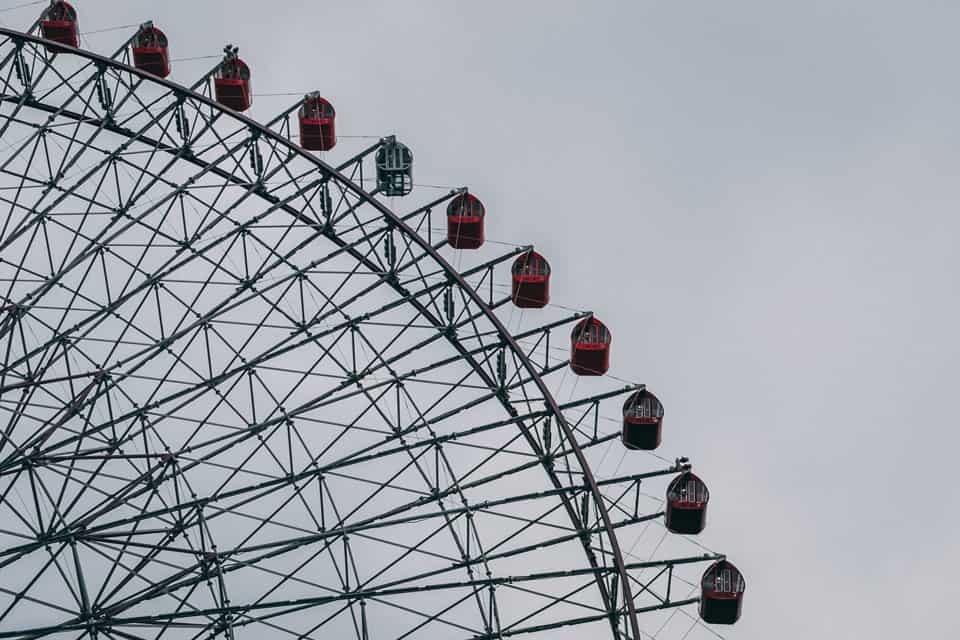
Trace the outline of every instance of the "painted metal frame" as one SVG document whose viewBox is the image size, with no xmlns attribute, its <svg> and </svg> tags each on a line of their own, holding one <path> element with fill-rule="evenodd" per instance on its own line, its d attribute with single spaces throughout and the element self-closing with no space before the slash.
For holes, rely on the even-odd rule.
<svg viewBox="0 0 960 640">
<path fill-rule="evenodd" d="M 210 180 L 244 192 L 233 206 L 259 200 L 259 212 L 198 248 L 197 242 L 230 214 L 211 207 L 192 233 L 146 241 L 150 249 L 168 241 L 172 255 L 160 271 L 141 273 L 139 285 L 105 301 L 77 300 L 97 258 L 103 265 L 104 287 L 109 293 L 111 244 L 152 214 L 133 212 L 134 192 L 94 237 L 83 237 L 88 246 L 55 265 L 51 255 L 49 273 L 32 272 L 36 286 L 3 297 L 0 338 L 7 346 L 0 375 L 0 394 L 18 394 L 0 445 L 0 493 L 4 499 L 28 478 L 38 521 L 42 521 L 40 469 L 82 461 L 103 466 L 123 457 L 122 444 L 149 431 L 121 431 L 127 420 L 144 423 L 221 385 L 246 379 L 253 390 L 259 367 L 271 367 L 304 346 L 316 346 L 343 371 L 340 384 L 294 408 L 249 424 L 241 435 L 223 440 L 236 447 L 292 427 L 295 417 L 361 396 L 372 408 L 392 394 L 400 405 L 406 383 L 461 362 L 487 389 L 467 403 L 403 428 L 398 407 L 393 448 L 370 447 L 366 453 L 295 472 L 292 457 L 288 476 L 186 499 L 135 516 L 102 522 L 124 502 L 154 496 L 164 484 L 178 488 L 190 469 L 216 458 L 216 451 L 190 461 L 179 451 L 141 450 L 141 473 L 67 526 L 54 528 L 55 513 L 32 541 L 0 549 L 0 571 L 44 547 L 69 548 L 78 586 L 79 615 L 54 625 L 0 632 L 0 637 L 36 638 L 69 631 L 139 638 L 116 627 L 152 624 L 172 628 L 182 619 L 206 618 L 209 622 L 196 637 L 232 634 L 255 610 L 292 611 L 345 600 L 352 615 L 358 603 L 357 636 L 367 638 L 365 602 L 418 591 L 469 589 L 484 619 L 484 629 L 470 637 L 497 638 L 607 620 L 614 637 L 641 638 L 638 613 L 693 603 L 698 599 L 669 600 L 673 566 L 719 558 L 715 554 L 648 563 L 626 563 L 616 529 L 663 515 L 638 512 L 616 523 L 611 515 L 645 479 L 686 469 L 682 462 L 653 473 L 626 475 L 597 482 L 583 452 L 616 436 L 585 433 L 568 413 L 597 414 L 600 401 L 640 388 L 631 386 L 560 405 L 543 378 L 566 368 L 567 362 L 534 364 L 534 351 L 549 353 L 550 331 L 585 317 L 578 313 L 513 336 L 494 312 L 510 300 L 493 296 L 494 269 L 527 249 L 514 250 L 460 274 L 441 255 L 430 234 L 432 209 L 464 190 L 456 190 L 400 217 L 362 188 L 364 160 L 380 146 L 378 142 L 336 168 L 303 151 L 282 134 L 292 108 L 266 126 L 218 106 L 209 96 L 209 82 L 196 83 L 207 95 L 139 71 L 112 58 L 56 45 L 26 34 L 0 28 L 1 140 L 10 131 L 33 125 L 36 133 L 11 156 L 42 154 L 51 174 L 45 184 L 27 184 L 30 170 L 19 175 L 21 187 L 40 188 L 53 204 L 16 215 L 19 201 L 3 197 L 12 210 L 0 229 L 0 257 L 23 245 L 33 247 L 55 221 L 57 208 L 87 200 L 88 207 L 105 209 L 99 191 L 77 197 L 108 168 L 132 168 L 123 155 L 135 147 L 163 167 L 146 169 L 134 183 L 165 184 L 172 203 L 187 199 Z M 420 457 L 434 453 L 432 494 L 397 506 L 390 515 L 348 525 L 340 515 L 331 523 L 321 508 L 318 533 L 256 547 L 262 557 L 343 541 L 345 576 L 342 594 L 284 601 L 230 604 L 226 578 L 252 561 L 233 562 L 238 553 L 207 548 L 178 573 L 100 611 L 86 592 L 78 547 L 113 536 L 133 546 L 139 524 L 191 511 L 160 537 L 166 549 L 188 527 L 206 531 L 210 505 L 292 487 L 301 501 L 302 485 L 319 482 L 321 500 L 333 497 L 323 478 L 348 468 L 402 453 L 423 473 Z M 494 576 L 488 567 L 496 555 L 466 553 L 460 567 L 470 579 L 425 585 L 350 590 L 350 566 L 358 574 L 347 537 L 405 523 L 402 511 L 419 509 L 410 522 L 438 518 L 461 547 L 472 535 L 458 538 L 454 523 L 488 509 L 555 499 L 570 523 L 570 532 L 513 549 L 503 558 L 578 540 L 589 567 L 512 576 Z M 243 245 L 244 273 L 231 291 L 187 324 L 155 336 L 115 364 L 94 362 L 83 372 L 59 370 L 77 344 L 139 295 L 154 296 L 162 326 L 164 278 L 192 264 L 212 264 L 212 275 L 227 271 L 209 258 L 221 247 Z M 297 330 L 248 360 L 235 353 L 226 366 L 196 383 L 94 425 L 88 417 L 82 432 L 63 436 L 64 426 L 122 391 L 122 385 L 183 343 L 217 331 L 215 321 L 252 300 L 270 307 L 251 334 L 271 331 L 267 318 L 275 313 Z M 550 488 L 471 505 L 466 495 L 471 483 L 440 484 L 441 469 L 452 469 L 442 445 L 511 425 L 531 452 L 530 461 L 472 482 L 493 483 L 528 468 L 543 469 Z M 601 594 L 602 612 L 504 629 L 498 619 L 497 586 L 587 576 Z M 363 272 L 375 278 L 344 302 L 335 300 L 339 287 L 315 315 L 293 315 L 269 296 L 274 292 L 303 291 L 323 265 L 350 259 L 356 267 L 341 275 L 342 287 Z M 365 327 L 402 307 L 413 308 L 416 317 L 397 329 L 396 340 L 409 336 L 417 322 L 433 328 L 433 334 L 393 354 L 373 344 Z M 83 268 L 87 269 L 47 340 L 30 341 L 28 328 L 37 326 L 41 303 Z M 289 217 L 291 230 L 307 234 L 297 242 L 260 247 L 270 255 L 258 268 L 247 243 L 256 244 L 258 224 L 279 212 Z M 496 403 L 507 416 L 441 435 L 432 426 L 469 408 Z M 72 149 L 93 149 L 106 134 L 126 139 L 69 185 Z M 169 614 L 123 615 L 162 595 L 181 589 L 191 590 Z M 397 366 L 444 340 L 455 353 L 404 372 Z M 182 611 L 197 585 L 214 582 L 215 606 Z M 353 302 L 388 288 L 391 298 L 357 318 L 344 310 Z M 635 599 L 666 574 L 666 596 L 656 604 L 638 608 Z M 318 240 L 331 243 L 330 253 L 306 263 L 295 263 Z M 28 412 L 45 407 L 29 437 L 15 441 Z M 661 568 L 652 581 L 639 584 L 631 569 Z M 57 404 L 47 387 L 67 384 L 72 391 Z M 0 258 L 25 284 L 23 262 Z M 196 172 L 179 182 L 171 177 L 184 167 Z M 68 136 L 54 130 L 67 122 L 77 123 Z M 0 164 L 0 172 L 16 175 L 10 159 Z M 600 487 L 617 487 L 619 497 L 612 501 Z M 82 489 L 93 492 L 97 474 L 92 472 Z M 117 346 L 135 324 L 127 318 Z M 81 303 L 89 304 L 77 322 L 71 323 Z M 441 400 L 465 384 L 453 381 Z M 444 497 L 461 501 L 462 507 L 445 506 Z M 80 449 L 99 437 L 102 447 Z M 546 609 L 569 601 L 556 596 Z M 350 357 L 332 354 L 349 345 Z M 473 567 L 485 567 L 486 577 L 475 575 Z M 200 291 L 213 289 L 211 274 Z M 58 136 L 59 152 L 47 140 Z M 362 351 L 376 354 L 363 363 Z M 43 79 L 57 78 L 53 89 Z M 45 125 L 34 114 L 47 114 Z"/>
</svg>

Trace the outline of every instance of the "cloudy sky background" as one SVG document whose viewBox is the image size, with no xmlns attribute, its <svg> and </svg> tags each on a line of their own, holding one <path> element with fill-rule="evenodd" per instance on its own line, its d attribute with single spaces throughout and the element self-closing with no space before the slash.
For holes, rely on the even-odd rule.
<svg viewBox="0 0 960 640">
<path fill-rule="evenodd" d="M 690 456 L 713 492 L 705 541 L 737 562 L 749 580 L 744 619 L 727 638 L 958 637 L 960 625 L 952 609 L 960 595 L 960 513 L 954 492 L 958 436 L 952 403 L 957 387 L 957 190 L 960 93 L 956 79 L 958 4 L 943 2 L 729 0 L 725 2 L 382 2 L 77 0 L 84 32 L 153 19 L 169 33 L 175 58 L 213 54 L 231 40 L 254 69 L 255 93 L 299 92 L 318 88 L 336 104 L 341 135 L 397 134 L 415 150 L 417 183 L 470 186 L 489 206 L 488 238 L 536 245 L 554 263 L 554 302 L 595 311 L 615 332 L 613 374 L 647 382 L 666 404 L 664 454 Z M 125 31 L 88 34 L 84 45 L 102 52 L 115 50 Z M 291 97 L 257 96 L 252 115 L 265 121 Z M 172 79 L 188 84 L 214 61 L 178 63 Z M 0 13 L 0 25 L 25 28 L 37 7 Z"/>
</svg>

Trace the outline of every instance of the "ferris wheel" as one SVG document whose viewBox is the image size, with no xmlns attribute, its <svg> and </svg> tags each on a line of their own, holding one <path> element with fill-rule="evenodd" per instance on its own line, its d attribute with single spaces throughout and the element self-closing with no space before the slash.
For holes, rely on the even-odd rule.
<svg viewBox="0 0 960 640">
<path fill-rule="evenodd" d="M 328 92 L 307 94 L 263 124 L 242 115 L 252 105 L 255 68 L 231 45 L 208 73 L 174 84 L 167 34 L 151 23 L 142 24 L 111 56 L 80 49 L 79 12 L 67 2 L 52 2 L 27 32 L 0 31 L 0 638 L 456 638 L 711 637 L 740 618 L 745 581 L 734 565 L 693 538 L 705 528 L 709 492 L 686 458 L 659 458 L 665 408 L 647 387 L 607 378 L 613 346 L 611 330 L 592 314 L 550 305 L 552 265 L 529 245 L 497 251 L 485 238 L 497 215 L 466 187 L 417 201 L 411 147 L 391 135 L 339 157 L 335 111 Z"/>
</svg>

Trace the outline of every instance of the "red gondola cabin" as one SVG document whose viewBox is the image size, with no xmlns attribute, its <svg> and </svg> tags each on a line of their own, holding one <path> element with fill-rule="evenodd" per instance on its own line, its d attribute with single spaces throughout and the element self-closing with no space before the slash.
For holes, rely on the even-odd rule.
<svg viewBox="0 0 960 640">
<path fill-rule="evenodd" d="M 239 112 L 247 110 L 252 104 L 251 81 L 251 75 L 249 67 L 238 57 L 236 48 L 227 47 L 225 51 L 226 55 L 214 75 L 215 96 L 217 101 L 227 107 Z"/>
<path fill-rule="evenodd" d="M 377 172 L 377 187 L 379 192 L 388 197 L 403 196 L 408 195 L 412 190 L 412 152 L 408 148 L 391 136 L 383 141 L 375 156 L 375 161 Z"/>
<path fill-rule="evenodd" d="M 512 266 L 512 301 L 519 308 L 543 308 L 549 301 L 549 282 L 551 270 L 549 264 L 543 256 L 534 251 L 529 251 L 516 259 Z"/>
<path fill-rule="evenodd" d="M 301 145 L 304 149 L 319 151 L 327 151 L 333 148 L 336 143 L 335 128 L 335 112 L 332 104 L 317 93 L 311 93 L 305 97 L 299 111 L 299 121 Z"/>
<path fill-rule="evenodd" d="M 623 421 L 621 438 L 624 446 L 630 449 L 653 450 L 660 446 L 664 410 L 662 405 L 655 395 L 643 389 L 635 392 L 628 397 L 623 406 Z"/>
<path fill-rule="evenodd" d="M 134 66 L 139 69 L 162 78 L 167 77 L 171 72 L 169 57 L 168 40 L 165 34 L 159 29 L 148 23 L 141 28 L 135 39 L 132 50 Z"/>
<path fill-rule="evenodd" d="M 665 522 L 667 529 L 675 533 L 692 535 L 702 532 L 705 527 L 707 506 L 709 499 L 709 492 L 704 482 L 690 471 L 681 474 L 672 481 L 667 490 L 666 499 L 667 504 Z"/>
<path fill-rule="evenodd" d="M 42 13 L 40 26 L 43 38 L 68 46 L 75 48 L 79 46 L 78 35 L 78 18 L 76 10 L 68 3 L 64 1 L 55 1 Z"/>
<path fill-rule="evenodd" d="M 483 245 L 484 239 L 484 227 L 485 209 L 481 201 L 471 193 L 461 193 L 451 200 L 447 208 L 447 216 L 448 242 L 454 249 L 476 249 Z"/>
<path fill-rule="evenodd" d="M 742 603 L 745 590 L 745 581 L 739 570 L 731 563 L 725 560 L 719 560 L 710 566 L 703 575 L 701 583 L 701 596 L 699 612 L 701 619 L 710 624 L 724 624 L 731 625 L 738 621 L 742 612 Z"/>
<path fill-rule="evenodd" d="M 592 316 L 583 320 L 575 326 L 571 334 L 571 355 L 570 366 L 577 375 L 587 376 L 602 375 L 609 369 L 609 356 L 612 337 L 606 326 L 594 317 Z"/>
</svg>

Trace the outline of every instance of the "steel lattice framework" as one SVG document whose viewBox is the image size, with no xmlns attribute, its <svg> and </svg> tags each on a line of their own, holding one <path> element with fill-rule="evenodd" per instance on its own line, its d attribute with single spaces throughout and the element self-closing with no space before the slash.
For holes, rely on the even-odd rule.
<svg viewBox="0 0 960 640">
<path fill-rule="evenodd" d="M 621 638 L 642 638 L 639 613 L 669 611 L 698 601 L 680 575 L 685 567 L 722 557 L 705 553 L 638 559 L 619 540 L 660 518 L 640 484 L 688 468 L 683 460 L 641 473 L 596 475 L 592 469 L 617 444 L 617 430 L 600 420 L 600 403 L 641 387 L 632 384 L 558 403 L 550 386 L 569 366 L 550 344 L 586 313 L 558 313 L 515 331 L 500 318 L 511 297 L 498 295 L 497 279 L 523 246 L 457 271 L 443 258 L 444 241 L 432 239 L 431 215 L 460 189 L 399 216 L 363 187 L 364 167 L 380 142 L 333 168 L 288 140 L 290 109 L 265 126 L 217 105 L 203 80 L 191 89 L 147 75 L 127 65 L 125 45 L 112 58 L 62 47 L 23 33 L 0 29 L 0 507 L 0 638 L 208 638 L 212 637 L 501 638 L 518 635 L 583 637 L 584 625 Z"/>
</svg>

